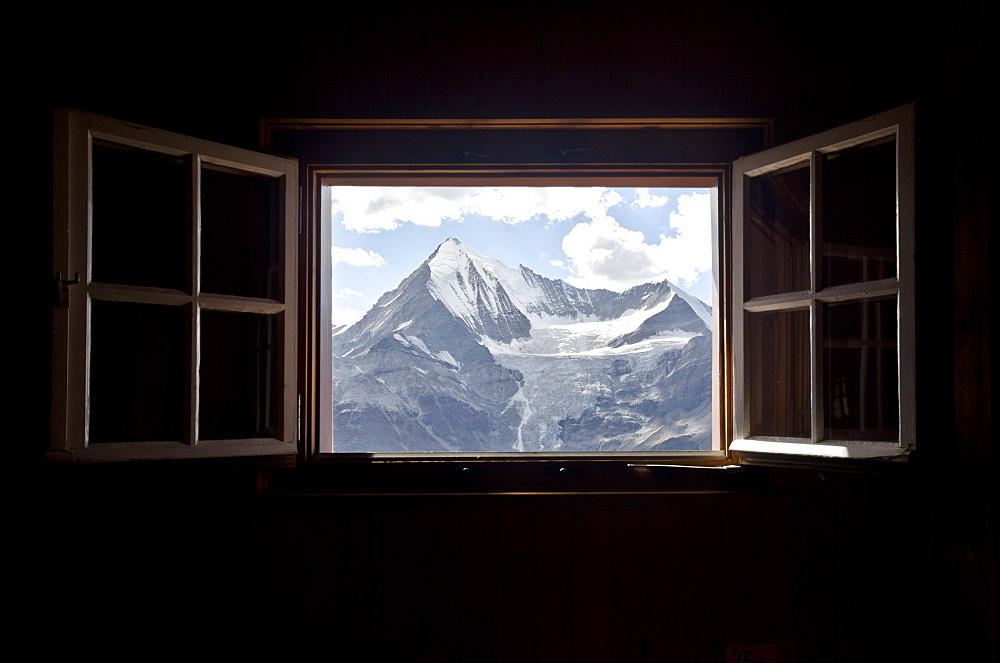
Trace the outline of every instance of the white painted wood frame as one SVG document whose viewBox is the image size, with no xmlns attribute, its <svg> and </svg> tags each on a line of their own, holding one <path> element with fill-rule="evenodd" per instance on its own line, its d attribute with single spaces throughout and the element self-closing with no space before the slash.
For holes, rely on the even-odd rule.
<svg viewBox="0 0 1000 663">
<path fill-rule="evenodd" d="M 733 330 L 733 385 L 734 439 L 730 447 L 732 451 L 850 458 L 903 457 L 916 447 L 915 406 L 914 219 L 914 107 L 910 105 L 739 159 L 733 165 L 733 219 L 732 226 L 733 267 L 732 316 Z M 853 301 L 880 295 L 894 295 L 897 300 L 897 343 L 899 418 L 899 438 L 896 442 L 824 439 L 821 304 L 830 302 Z M 821 247 L 821 179 L 822 157 L 890 136 L 894 137 L 896 156 L 896 277 L 825 287 L 820 283 Z M 748 256 L 744 228 L 749 178 L 808 162 L 810 171 L 810 290 L 749 298 L 745 297 L 744 260 Z M 748 314 L 769 311 L 805 309 L 810 311 L 811 438 L 784 438 L 755 435 L 749 406 L 747 380 L 746 323 Z"/>
<path fill-rule="evenodd" d="M 113 460 L 291 454 L 297 452 L 297 318 L 298 166 L 296 161 L 209 142 L 78 111 L 61 110 L 54 113 L 54 253 L 53 274 L 56 290 L 62 287 L 68 307 L 53 306 L 53 366 L 50 458 L 61 460 Z M 184 440 L 90 443 L 89 435 L 91 304 L 97 300 L 181 307 L 188 310 L 185 373 L 191 377 L 187 386 Z M 189 189 L 187 216 L 190 227 L 188 289 L 178 290 L 93 282 L 92 273 L 92 147 L 95 140 L 177 157 L 184 161 Z M 279 382 L 282 390 L 275 437 L 249 439 L 201 440 L 199 434 L 199 386 L 201 311 L 224 311 L 276 315 L 281 342 Z M 212 294 L 201 291 L 201 251 L 200 174 L 203 164 L 274 179 L 278 184 L 279 234 L 278 297 L 271 299 Z M 61 286 L 59 281 L 72 281 L 79 273 L 79 284 Z"/>
</svg>

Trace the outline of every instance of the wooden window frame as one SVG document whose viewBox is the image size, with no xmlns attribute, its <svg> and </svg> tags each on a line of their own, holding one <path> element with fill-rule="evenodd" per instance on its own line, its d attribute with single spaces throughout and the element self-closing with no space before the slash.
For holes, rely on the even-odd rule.
<svg viewBox="0 0 1000 663">
<path fill-rule="evenodd" d="M 905 459 L 916 447 L 915 379 L 914 248 L 914 109 L 911 104 L 737 160 L 733 172 L 733 309 L 734 439 L 730 448 L 752 462 L 772 455 L 807 456 L 847 459 Z M 897 350 L 899 414 L 899 435 L 897 441 L 879 441 L 824 439 L 823 403 L 821 307 L 823 303 L 857 301 L 885 295 L 897 297 Z M 819 280 L 822 255 L 821 236 L 821 161 L 824 156 L 891 136 L 895 137 L 896 159 L 896 241 L 897 275 L 892 278 L 823 287 Z M 809 230 L 809 262 L 810 286 L 806 291 L 749 298 L 745 297 L 743 264 L 750 244 L 742 231 L 750 178 L 798 164 L 808 164 L 810 173 Z M 753 312 L 809 310 L 810 438 L 779 438 L 754 434 L 747 386 L 747 319 Z"/>
<path fill-rule="evenodd" d="M 53 359 L 52 414 L 49 458 L 55 460 L 131 460 L 281 455 L 297 453 L 297 252 L 298 186 L 297 162 L 73 110 L 57 110 L 54 114 L 54 270 L 56 294 L 53 309 Z M 185 308 L 187 389 L 183 440 L 91 443 L 89 433 L 91 304 L 99 300 Z M 184 162 L 187 182 L 188 262 L 187 289 L 179 290 L 94 282 L 92 278 L 92 146 L 96 140 L 179 158 Z M 201 440 L 199 434 L 199 415 L 201 310 L 275 315 L 282 348 L 279 382 L 282 392 L 277 408 L 280 421 L 275 428 L 278 436 L 243 439 Z M 200 171 L 202 164 L 277 179 L 280 230 L 278 298 L 272 299 L 206 293 L 201 291 L 201 256 Z"/>
<path fill-rule="evenodd" d="M 367 169 L 363 174 L 337 169 L 317 169 L 312 172 L 319 180 L 321 205 L 326 205 L 325 188 L 331 185 L 410 186 L 529 186 L 686 187 L 708 188 L 712 190 L 713 235 L 718 239 L 723 217 L 721 192 L 729 175 L 724 169 L 704 168 L 700 173 L 665 165 L 647 165 L 640 170 L 609 167 L 589 167 L 578 170 L 561 170 L 557 167 L 546 168 L 546 173 L 526 173 L 520 168 L 503 167 L 487 170 L 462 171 L 452 167 L 447 174 L 433 175 L 429 171 L 419 175 L 403 177 L 397 174 Z M 316 450 L 315 457 L 325 462 L 385 460 L 428 461 L 487 459 L 491 462 L 508 458 L 544 460 L 574 459 L 583 460 L 604 458 L 639 462 L 671 458 L 678 461 L 716 465 L 728 462 L 723 424 L 729 418 L 722 414 L 725 404 L 722 375 L 724 341 L 721 334 L 713 334 L 713 448 L 708 450 L 636 452 L 451 452 L 373 453 L 353 454 Z M 319 373 L 320 397 L 320 448 L 332 439 L 333 404 L 327 386 L 332 383 L 330 334 L 320 334 Z M 325 288 L 330 284 L 329 250 L 320 251 L 321 282 Z M 723 274 L 719 251 L 714 251 L 715 299 L 721 303 L 719 275 Z M 330 320 L 331 297 L 321 298 L 319 320 Z M 717 331 L 722 325 L 721 307 L 712 302 L 713 326 Z M 321 219 L 321 246 L 330 247 L 329 225 Z"/>
<path fill-rule="evenodd" d="M 652 464 L 665 462 L 720 467 L 732 462 L 725 443 L 730 439 L 728 333 L 723 307 L 719 307 L 717 367 L 720 402 L 714 413 L 722 447 L 718 451 L 634 454 L 565 453 L 548 456 L 533 454 L 346 454 L 318 453 L 320 439 L 329 434 L 329 408 L 319 368 L 327 355 L 319 321 L 324 319 L 323 251 L 329 244 L 321 222 L 320 195 L 324 181 L 335 180 L 339 184 L 417 184 L 495 183 L 498 178 L 512 184 L 592 181 L 595 186 L 611 180 L 641 182 L 643 178 L 673 177 L 679 186 L 684 178 L 717 187 L 719 220 L 719 267 L 716 271 L 721 303 L 727 300 L 728 191 L 731 162 L 739 155 L 771 145 L 772 121 L 761 119 L 637 119 L 479 120 L 263 120 L 260 140 L 265 149 L 297 156 L 302 164 L 304 195 L 309 210 L 302 247 L 302 290 L 306 303 L 301 320 L 302 336 L 304 458 L 325 465 L 389 463 L 461 462 L 585 462 Z M 634 148 L 636 135 L 646 137 L 638 149 L 609 151 L 624 131 Z M 754 148 L 733 151 L 734 134 L 751 134 Z"/>
</svg>

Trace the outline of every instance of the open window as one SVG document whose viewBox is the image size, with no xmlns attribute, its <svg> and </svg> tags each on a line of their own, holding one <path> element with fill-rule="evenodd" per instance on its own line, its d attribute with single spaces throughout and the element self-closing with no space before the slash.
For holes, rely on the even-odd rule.
<svg viewBox="0 0 1000 663">
<path fill-rule="evenodd" d="M 268 120 L 262 126 L 265 148 L 300 158 L 311 208 L 303 280 L 312 312 L 305 326 L 305 366 L 317 373 L 305 381 L 306 451 L 325 461 L 405 462 L 424 461 L 493 459 L 523 461 L 609 461 L 614 464 L 672 461 L 721 466 L 729 462 L 728 330 L 724 305 L 729 285 L 728 231 L 730 163 L 739 156 L 770 145 L 771 121 L 750 119 L 555 120 Z M 649 307 L 622 303 L 621 312 L 637 312 L 632 326 L 602 340 L 601 352 L 590 346 L 576 350 L 607 355 L 590 381 L 584 371 L 547 370 L 528 366 L 513 350 L 542 342 L 522 323 L 533 314 L 513 292 L 530 280 L 577 300 L 594 295 L 573 288 L 548 265 L 533 263 L 543 250 L 532 241 L 530 257 L 496 256 L 505 240 L 470 240 L 460 227 L 439 230 L 433 243 L 417 246 L 412 232 L 397 232 L 413 250 L 407 270 L 385 285 L 335 283 L 331 246 L 346 260 L 374 265 L 390 258 L 357 232 L 346 239 L 330 235 L 346 205 L 341 187 L 380 189 L 380 195 L 353 205 L 372 210 L 387 209 L 386 187 L 477 190 L 482 197 L 510 197 L 515 189 L 574 189 L 581 198 L 614 194 L 630 201 L 658 187 L 675 187 L 672 201 L 693 196 L 704 202 L 713 287 L 688 308 L 690 321 L 669 314 L 657 318 L 659 299 Z M 463 290 L 463 302 L 445 302 L 446 296 L 422 296 L 423 317 L 403 313 L 381 320 L 377 312 L 408 297 L 407 281 L 420 279 L 443 251 L 460 252 L 479 269 L 454 275 L 450 294 Z M 375 291 L 366 322 L 357 327 L 335 325 L 331 311 L 342 305 L 336 295 L 352 296 L 368 288 Z M 500 393 L 486 407 L 461 390 L 472 382 L 459 355 L 487 355 L 477 368 Z M 699 403 L 666 404 L 662 392 L 683 390 L 661 382 L 670 373 L 680 382 L 685 374 L 706 388 Z M 460 317 L 473 334 L 447 334 L 460 348 L 445 347 L 443 335 L 424 327 L 428 311 L 452 324 Z M 625 352 L 652 341 L 675 342 L 672 352 L 659 352 L 648 367 Z M 684 300 L 683 286 L 652 292 L 663 276 L 643 282 L 650 298 L 673 295 L 677 304 Z M 462 446 L 491 418 L 505 435 Z M 584 390 L 590 400 L 563 411 L 548 406 Z M 513 272 L 518 285 L 504 282 L 502 296 L 492 285 L 501 271 Z M 411 227 L 403 216 L 383 219 L 368 226 Z M 664 208 L 660 217 L 662 234 L 670 236 L 671 214 L 680 210 Z M 697 410 L 698 429 L 675 414 Z M 490 328 L 507 303 L 506 329 Z M 594 221 L 589 217 L 568 221 L 559 237 L 565 237 L 577 223 Z M 448 316 L 431 311 L 434 301 L 451 305 Z M 548 401 L 531 402 L 542 386 L 551 389 Z M 589 311 L 594 323 L 608 321 L 608 315 Z M 644 236 L 645 245 L 661 243 L 657 233 Z M 361 418 L 371 421 L 370 436 L 357 424 Z M 427 382 L 441 387 L 434 393 L 420 391 Z M 457 438 L 440 434 L 462 428 Z M 542 223 L 552 222 L 552 215 L 539 214 Z M 562 251 L 546 257 L 565 261 Z M 618 299 L 626 287 L 606 295 Z M 610 350 L 623 353 L 617 363 Z"/>
<path fill-rule="evenodd" d="M 103 460 L 292 454 L 296 453 L 297 162 L 241 150 L 75 111 L 58 111 L 54 118 L 55 283 L 52 427 L 49 457 L 58 459 Z"/>
<path fill-rule="evenodd" d="M 333 327 L 332 187 L 462 187 L 502 193 L 512 187 L 569 187 L 649 196 L 652 187 L 695 187 L 708 194 L 713 236 L 713 300 L 700 299 L 713 322 L 710 336 L 685 328 L 684 319 L 653 329 L 657 310 L 606 342 L 604 348 L 624 347 L 679 332 L 709 340 L 711 444 L 626 446 L 610 454 L 598 444 L 568 452 L 555 446 L 508 445 L 521 460 L 567 457 L 724 465 L 737 453 L 751 463 L 768 456 L 903 457 L 914 447 L 913 240 L 913 117 L 909 107 L 770 150 L 771 124 L 761 120 L 543 120 L 263 121 L 264 149 L 300 159 L 306 212 L 300 228 L 297 201 L 300 174 L 295 161 L 240 150 L 77 112 L 56 113 L 53 395 L 51 457 L 90 460 L 285 455 L 331 460 L 418 460 L 491 455 L 493 448 L 463 449 L 337 449 L 333 356 L 353 358 Z M 382 360 L 437 380 L 461 382 L 456 353 L 429 342 L 399 318 L 378 340 L 357 338 L 367 351 L 384 342 Z M 489 289 L 489 271 L 509 268 L 572 301 L 588 297 L 507 258 L 475 272 L 483 283 L 465 288 L 485 310 L 497 312 L 518 294 Z M 611 361 L 604 374 L 620 392 L 573 413 L 556 413 L 549 421 L 571 437 L 595 423 L 601 408 L 627 399 L 635 364 Z M 507 366 L 507 380 L 491 380 L 507 403 L 497 411 L 515 433 L 532 407 L 523 390 L 526 367 Z M 531 339 L 520 328 L 490 329 L 482 318 L 468 356 Z M 607 432 L 648 425 L 625 416 L 648 408 L 656 418 L 663 408 L 647 396 L 655 381 L 641 384 L 625 413 Z M 445 427 L 462 418 L 461 408 L 444 406 L 434 422 Z M 654 370 L 669 373 L 685 360 L 682 352 Z M 558 371 L 535 370 L 536 378 L 560 381 Z M 391 397 L 396 386 L 383 378 L 381 396 Z M 489 257 L 492 246 L 471 246 L 480 256 Z M 437 250 L 452 249 L 444 232 Z M 417 258 L 412 274 L 433 251 Z"/>
<path fill-rule="evenodd" d="M 328 185 L 403 185 L 423 179 L 436 184 L 460 184 L 464 178 L 497 187 L 505 177 L 522 183 L 543 182 L 547 175 L 599 183 L 599 171 L 640 178 L 656 170 L 691 173 L 707 163 L 734 160 L 731 192 L 728 163 L 716 169 L 719 241 L 715 243 L 720 299 L 712 303 L 716 314 L 713 422 L 722 441 L 713 447 L 728 461 L 734 451 L 750 462 L 782 456 L 857 458 L 903 458 L 914 448 L 913 241 L 913 107 L 907 107 L 768 151 L 769 129 L 756 149 L 743 145 L 747 157 L 715 160 L 739 141 L 703 140 L 710 133 L 689 132 L 682 141 L 669 121 L 636 121 L 659 130 L 642 135 L 643 145 L 620 132 L 621 126 L 564 124 L 562 133 L 527 121 L 516 129 L 540 129 L 527 138 L 505 124 L 507 145 L 490 144 L 483 129 L 498 131 L 488 120 L 441 127 L 421 125 L 417 133 L 405 123 L 321 123 L 313 128 L 350 155 L 358 141 L 345 138 L 354 131 L 375 137 L 364 157 L 311 167 L 314 197 Z M 320 452 L 336 452 L 337 395 L 322 394 L 317 400 Z M 419 148 L 411 135 L 436 129 L 433 152 L 450 154 L 449 165 L 388 162 L 379 152 L 410 160 Z M 600 146 L 613 142 L 633 159 L 627 168 L 618 169 L 617 157 L 600 159 Z M 401 329 L 390 329 L 401 353 L 440 349 L 422 348 Z M 324 312 L 318 325 L 322 361 L 337 353 L 327 344 Z M 668 463 L 685 456 L 683 450 L 656 450 Z M 345 418 L 359 414 L 356 400 L 346 399 Z M 399 397 L 392 384 L 382 383 L 383 397 Z M 494 163 L 493 150 L 518 156 Z M 397 141 L 387 150 L 379 145 L 388 135 Z M 330 209 L 330 198 L 321 202 L 318 217 Z M 565 149 L 571 139 L 589 147 Z M 557 421 L 565 431 L 573 424 L 568 418 Z M 279 135 L 286 129 L 277 123 L 270 128 Z M 320 255 L 332 242 L 322 237 Z M 356 365 L 351 371 L 360 377 L 366 369 Z M 580 141 L 580 128 L 594 130 Z M 366 450 L 370 458 L 380 455 L 375 448 Z M 332 381 L 322 377 L 320 391 Z M 525 158 L 533 149 L 541 158 Z M 409 410 L 418 419 L 419 405 Z"/>
<path fill-rule="evenodd" d="M 785 454 L 847 458 L 901 458 L 915 447 L 913 109 L 911 105 L 739 160 L 734 165 L 734 218 L 733 222 L 734 440 L 730 448 L 744 455 Z"/>
</svg>

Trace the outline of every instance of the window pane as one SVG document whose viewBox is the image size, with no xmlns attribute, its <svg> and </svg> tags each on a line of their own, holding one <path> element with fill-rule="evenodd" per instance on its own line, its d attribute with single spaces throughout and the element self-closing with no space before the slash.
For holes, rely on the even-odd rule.
<svg viewBox="0 0 1000 663">
<path fill-rule="evenodd" d="M 598 452 L 692 451 L 713 449 L 713 227 L 717 200 L 711 189 L 579 186 L 425 186 L 328 186 L 331 245 L 332 445 L 322 449 L 335 452 Z"/>
<path fill-rule="evenodd" d="M 897 340 L 897 303 L 895 296 L 824 305 L 823 321 L 824 411 L 826 426 L 824 436 L 829 439 L 897 440 L 899 424 Z"/>
<path fill-rule="evenodd" d="M 279 297 L 280 242 L 277 180 L 205 167 L 201 170 L 201 239 L 202 263 L 201 288 L 202 292 L 264 298 Z"/>
<path fill-rule="evenodd" d="M 823 282 L 823 287 L 895 277 L 896 273 L 896 187 L 895 140 L 891 137 L 880 142 L 862 145 L 849 150 L 824 155 L 822 168 Z"/>
<path fill-rule="evenodd" d="M 92 191 L 93 201 L 93 278 L 94 282 L 156 287 L 185 290 L 187 286 L 187 230 L 185 166 L 180 159 L 148 151 L 136 150 L 94 142 L 92 151 L 93 167 Z"/>
<path fill-rule="evenodd" d="M 200 416 L 199 439 L 232 439 L 274 436 L 279 425 L 281 374 L 281 353 L 278 315 L 201 311 Z"/>
<path fill-rule="evenodd" d="M 752 436 L 811 437 L 809 314 L 808 310 L 748 313 L 746 353 L 746 392 L 749 396 L 750 432 Z"/>
<path fill-rule="evenodd" d="M 744 232 L 746 247 L 745 278 L 747 298 L 806 290 L 810 289 L 809 254 L 809 185 L 809 164 L 805 162 L 787 168 L 750 178 L 747 189 L 747 211 Z"/>
<path fill-rule="evenodd" d="M 186 377 L 183 368 L 185 364 L 185 316 L 183 308 L 130 303 L 94 301 L 92 307 L 91 365 L 90 380 L 90 442 L 106 442 L 183 440 Z"/>
</svg>

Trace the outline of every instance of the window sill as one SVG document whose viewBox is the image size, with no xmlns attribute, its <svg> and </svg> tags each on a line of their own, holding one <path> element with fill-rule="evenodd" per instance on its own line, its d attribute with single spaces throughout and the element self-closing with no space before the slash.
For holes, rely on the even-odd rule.
<svg viewBox="0 0 1000 663">
<path fill-rule="evenodd" d="M 94 444 L 82 449 L 48 451 L 46 456 L 49 462 L 73 462 L 168 461 L 205 461 L 228 460 L 269 465 L 276 460 L 286 465 L 295 463 L 296 449 L 293 444 L 284 443 L 271 439 L 264 438 L 255 440 L 211 441 L 193 445 L 175 442 L 144 443 L 116 443 Z"/>
<path fill-rule="evenodd" d="M 350 495 L 455 495 L 632 494 L 641 493 L 743 490 L 754 483 L 755 472 L 704 470 L 721 470 L 728 461 L 724 454 L 709 452 L 699 459 L 657 456 L 609 458 L 586 458 L 582 455 L 497 457 L 472 454 L 465 457 L 429 458 L 423 453 L 413 457 L 353 455 L 347 458 L 332 458 L 324 454 L 290 472 L 274 472 L 270 478 L 267 492 L 273 494 Z"/>
<path fill-rule="evenodd" d="M 908 466 L 912 451 L 891 443 L 864 443 L 860 442 L 808 443 L 784 441 L 749 440 L 735 440 L 730 447 L 741 466 L 760 466 L 776 468 L 791 468 L 824 471 L 875 473 L 896 472 Z"/>
<path fill-rule="evenodd" d="M 773 454 L 825 458 L 891 460 L 906 460 L 910 450 L 900 447 L 898 443 L 886 442 L 837 441 L 816 443 L 747 439 L 733 440 L 729 450 L 743 455 L 750 454 Z"/>
</svg>

